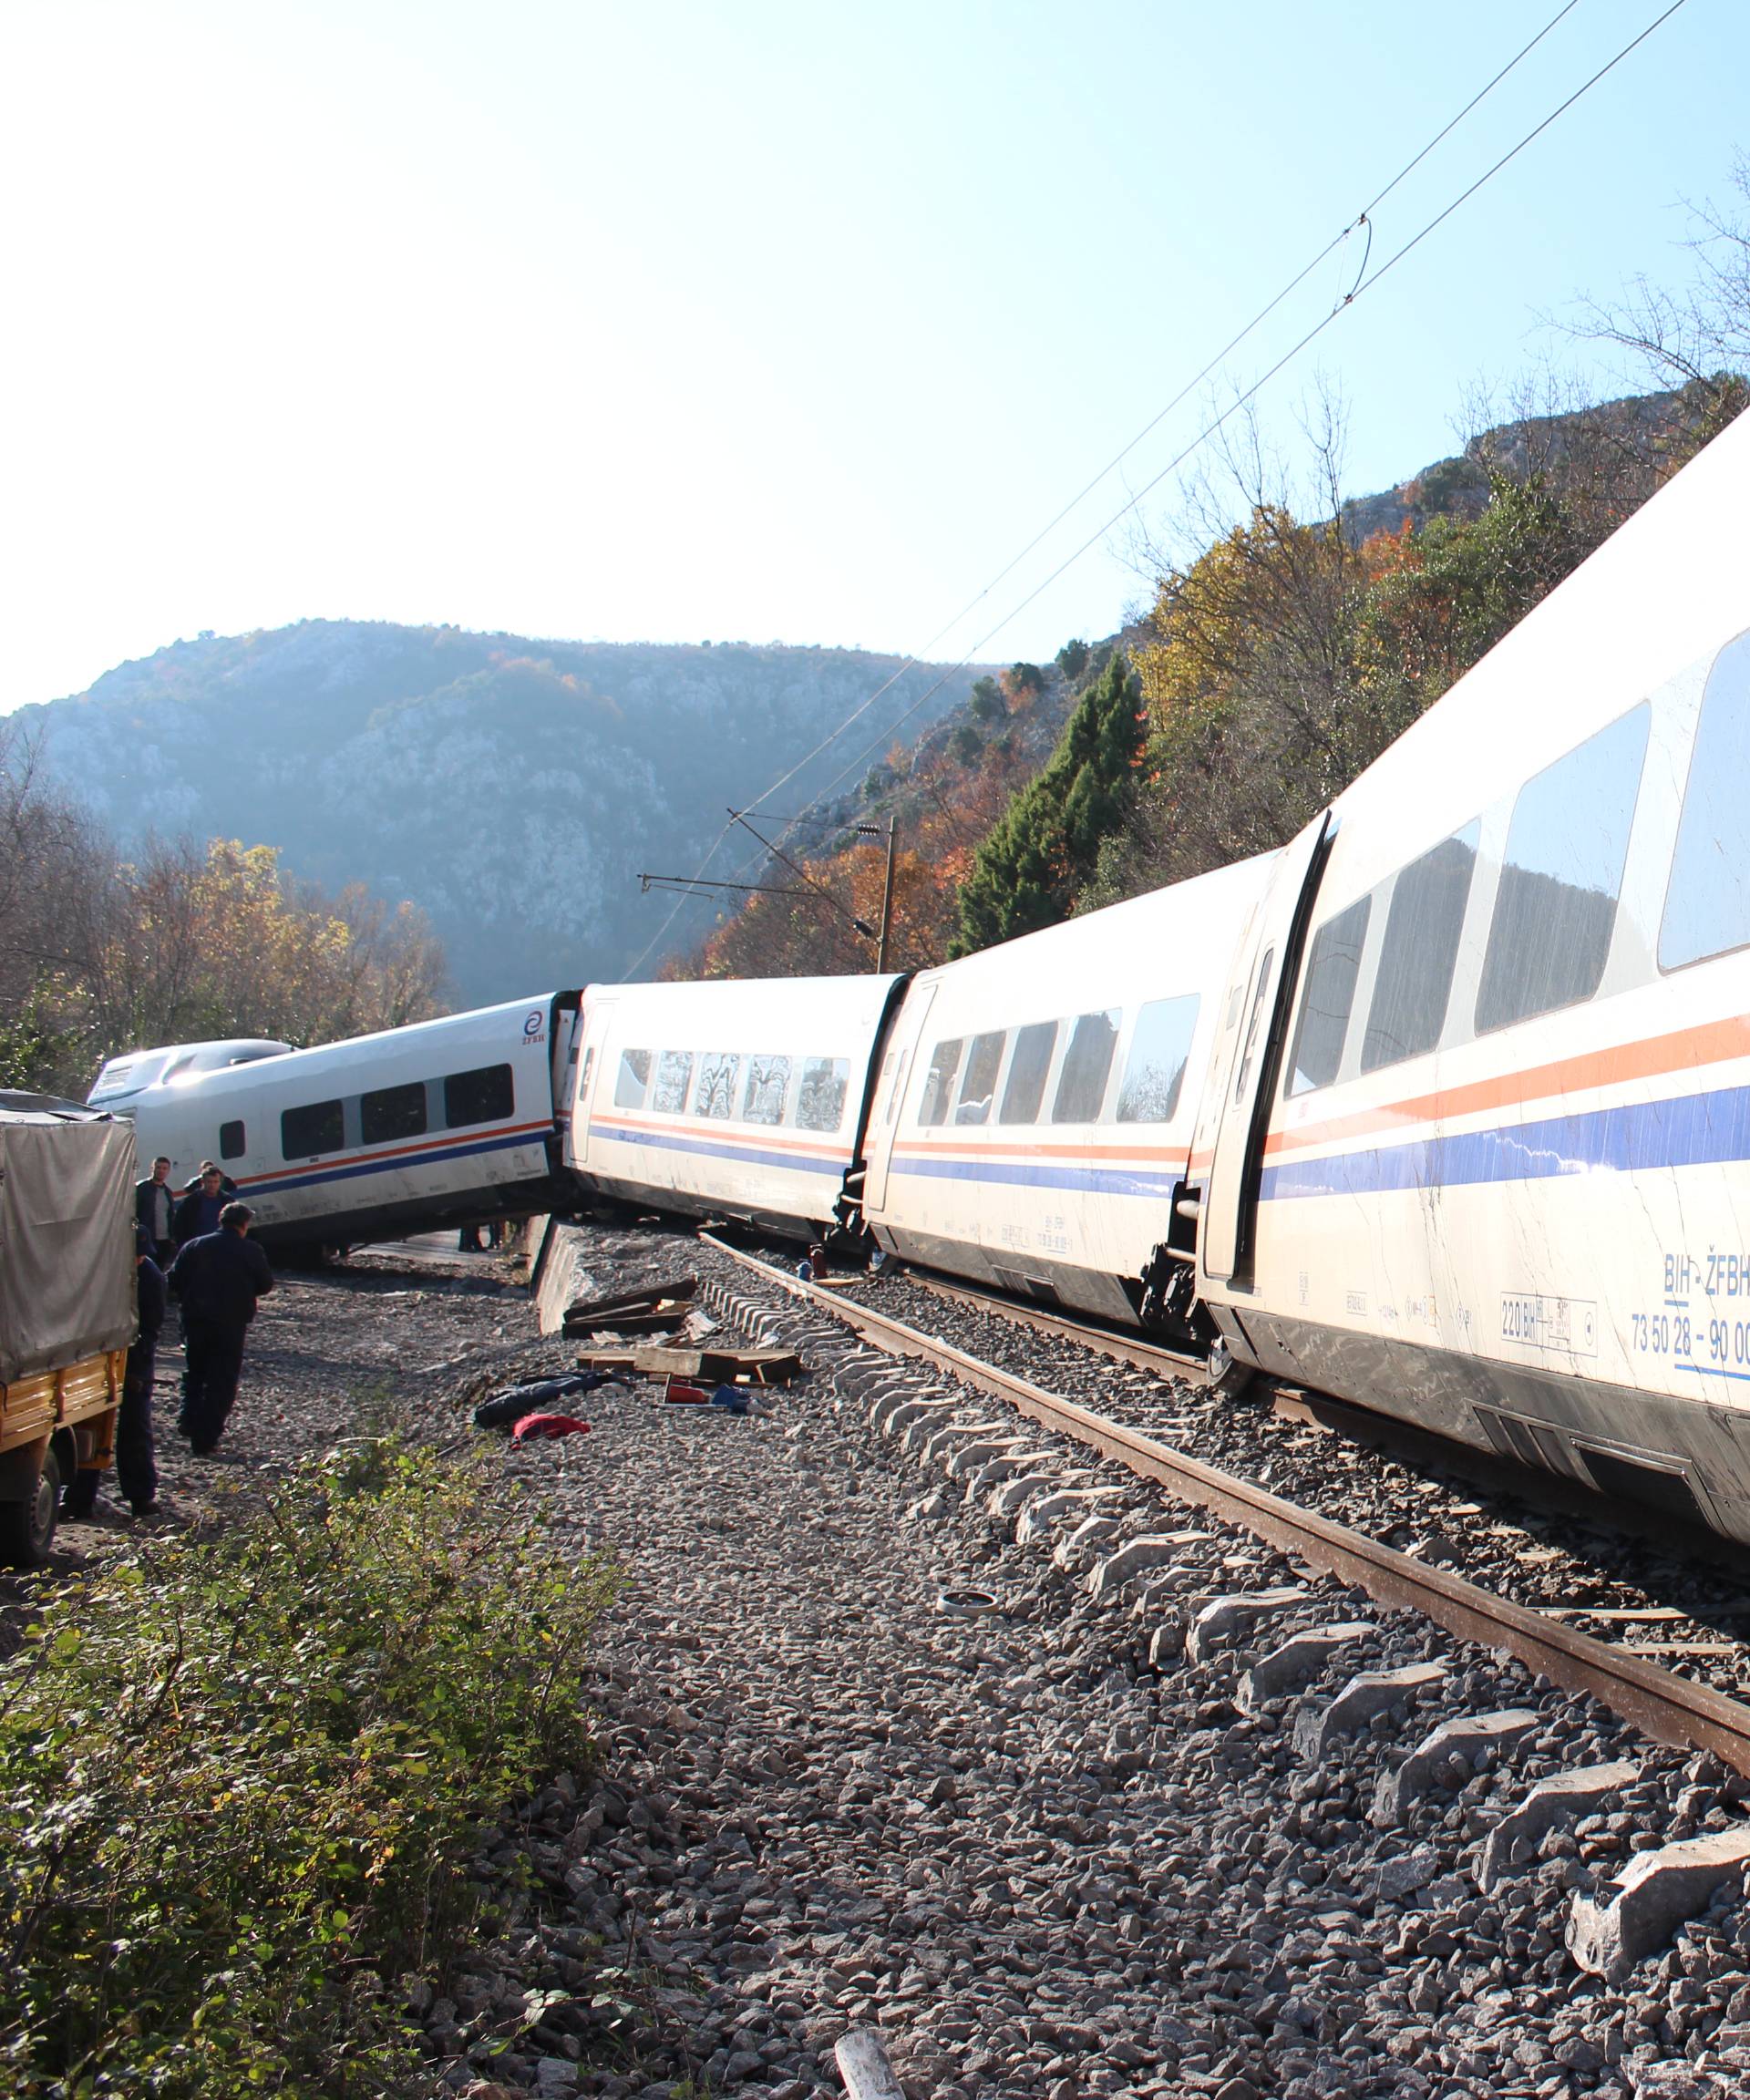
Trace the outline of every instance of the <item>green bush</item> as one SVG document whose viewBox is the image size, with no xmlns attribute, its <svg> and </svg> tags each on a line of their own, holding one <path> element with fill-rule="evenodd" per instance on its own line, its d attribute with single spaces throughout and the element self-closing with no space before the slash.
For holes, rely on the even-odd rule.
<svg viewBox="0 0 1750 2100">
<path fill-rule="evenodd" d="M 449 1462 L 388 1437 L 309 1463 L 235 1528 L 106 1564 L 55 1593 L 0 1681 L 0 2086 L 60 2097 L 123 2093 L 176 2099 L 272 2092 L 353 2097 L 407 2090 L 420 2060 L 396 2011 L 394 1981 L 406 1971 L 440 1969 L 473 1924 L 481 1898 L 467 1877 L 476 1824 L 587 1748 L 575 1688 L 586 1640 L 612 1587 L 602 1568 L 564 1562 L 544 1536 L 537 1505 L 471 1461 Z"/>
</svg>

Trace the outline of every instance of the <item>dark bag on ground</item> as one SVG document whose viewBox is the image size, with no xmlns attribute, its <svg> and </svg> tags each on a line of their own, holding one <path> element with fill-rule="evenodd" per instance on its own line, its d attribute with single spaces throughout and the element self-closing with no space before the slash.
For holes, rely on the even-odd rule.
<svg viewBox="0 0 1750 2100">
<path fill-rule="evenodd" d="M 622 1383 L 601 1371 L 591 1371 L 516 1385 L 491 1395 L 477 1407 L 472 1417 L 475 1427 L 485 1429 L 510 1429 L 525 1415 L 551 1410 L 559 1400 L 594 1390 L 605 1383 Z"/>
</svg>

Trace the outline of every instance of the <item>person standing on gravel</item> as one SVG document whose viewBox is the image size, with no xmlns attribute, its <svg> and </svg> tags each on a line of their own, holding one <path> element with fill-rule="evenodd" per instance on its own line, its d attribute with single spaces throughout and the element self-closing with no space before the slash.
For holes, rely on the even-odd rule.
<svg viewBox="0 0 1750 2100">
<path fill-rule="evenodd" d="M 186 1189 L 175 1209 L 172 1230 L 177 1248 L 181 1249 L 196 1239 L 215 1232 L 229 1198 L 221 1172 L 215 1163 L 204 1162 L 199 1179 Z"/>
<path fill-rule="evenodd" d="M 273 1279 L 263 1251 L 246 1236 L 254 1213 L 245 1205 L 232 1201 L 219 1212 L 218 1230 L 191 1240 L 179 1252 L 169 1274 L 170 1290 L 181 1301 L 187 1359 L 180 1426 L 197 1457 L 210 1456 L 217 1446 L 237 1394 L 245 1335 L 260 1298 L 273 1288 Z"/>
<path fill-rule="evenodd" d="M 151 1406 L 156 1346 L 167 1307 L 166 1278 L 154 1259 L 149 1227 L 137 1226 L 137 1339 L 128 1351 L 121 1399 L 116 1421 L 114 1459 L 118 1485 L 137 1519 L 157 1515 L 157 1480 Z M 95 1509 L 99 1476 L 95 1469 L 80 1468 L 63 1495 L 63 1513 L 77 1519 L 89 1518 Z"/>
<path fill-rule="evenodd" d="M 153 1159 L 150 1177 L 135 1184 L 136 1220 L 151 1241 L 151 1256 L 160 1268 L 167 1266 L 175 1252 L 173 1220 L 179 1199 L 169 1179 L 171 1162 L 165 1155 Z"/>
</svg>

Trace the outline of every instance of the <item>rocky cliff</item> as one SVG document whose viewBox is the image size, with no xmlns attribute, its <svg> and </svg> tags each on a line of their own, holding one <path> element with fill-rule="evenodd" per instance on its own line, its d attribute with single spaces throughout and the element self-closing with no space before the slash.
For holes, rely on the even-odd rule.
<svg viewBox="0 0 1750 2100">
<path fill-rule="evenodd" d="M 458 999 L 473 1004 L 550 985 L 624 974 L 674 900 L 639 890 L 641 871 L 690 872 L 733 804 L 747 801 L 898 669 L 900 659 L 849 650 L 722 643 L 674 646 L 570 643 L 374 623 L 310 621 L 283 630 L 179 643 L 105 674 L 88 693 L 20 711 L 20 722 L 41 738 L 47 767 L 122 838 L 225 835 L 279 846 L 292 870 L 334 888 L 354 880 L 424 908 L 448 947 Z M 908 670 L 857 728 L 863 743 L 885 732 L 936 678 L 938 666 Z M 829 783 L 842 759 L 829 754 L 786 790 L 779 814 L 794 812 Z M 908 726 L 911 733 L 964 699 L 975 671 L 951 678 Z M 676 946 L 713 913 L 709 903 L 683 911 L 665 946 Z"/>
</svg>

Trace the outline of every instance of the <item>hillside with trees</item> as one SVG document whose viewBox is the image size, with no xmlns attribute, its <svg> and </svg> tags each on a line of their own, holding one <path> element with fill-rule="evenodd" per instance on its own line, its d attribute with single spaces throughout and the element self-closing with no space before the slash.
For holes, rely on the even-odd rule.
<svg viewBox="0 0 1750 2100">
<path fill-rule="evenodd" d="M 203 844 L 151 842 L 137 854 L 126 854 L 88 810 L 42 774 L 30 742 L 15 722 L 0 724 L 0 1086 L 83 1097 L 105 1056 L 133 1047 L 203 1039 L 256 1035 L 308 1044 L 404 1024 L 447 1010 L 448 987 L 445 953 L 423 914 L 409 902 L 388 903 L 355 883 L 334 894 L 288 875 L 274 848 L 218 838 Z"/>
<path fill-rule="evenodd" d="M 311 621 L 283 630 L 183 641 L 108 673 L 83 695 L 18 711 L 13 720 L 38 750 L 41 769 L 134 854 L 154 840 L 243 838 L 274 847 L 288 878 L 417 902 L 444 946 L 459 1001 L 473 1004 L 629 972 L 674 901 L 640 892 L 641 873 L 690 870 L 726 821 L 727 805 L 748 801 L 878 688 L 891 684 L 859 727 L 883 745 L 910 709 L 924 726 L 967 697 L 977 670 L 956 674 L 858 650 L 702 643 L 684 646 L 583 644 L 362 622 Z M 842 760 L 830 751 L 795 779 L 791 808 L 828 790 Z M 670 938 L 678 942 L 709 923 L 709 911 L 683 906 Z"/>
</svg>

